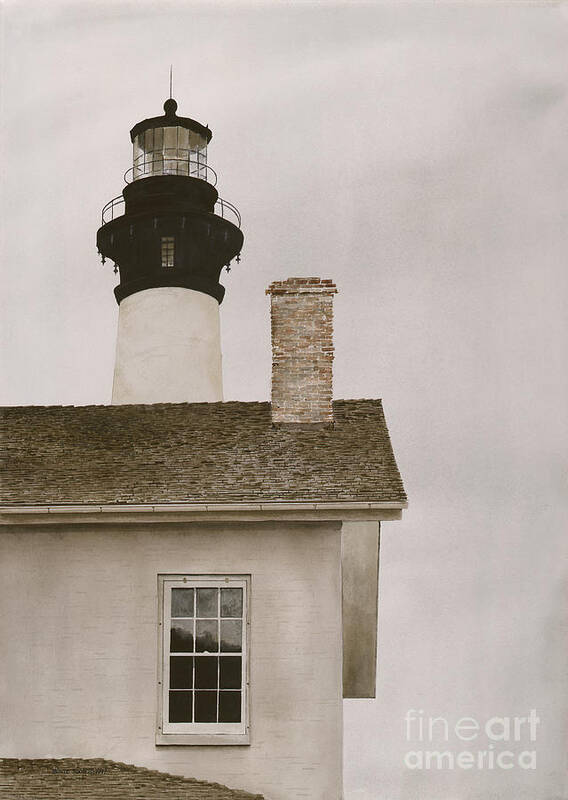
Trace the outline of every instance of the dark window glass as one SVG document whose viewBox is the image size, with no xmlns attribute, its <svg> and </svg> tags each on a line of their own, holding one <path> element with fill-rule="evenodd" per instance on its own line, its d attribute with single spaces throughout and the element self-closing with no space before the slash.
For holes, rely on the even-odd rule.
<svg viewBox="0 0 568 800">
<path fill-rule="evenodd" d="M 197 588 L 197 617 L 218 617 L 218 588 Z"/>
<path fill-rule="evenodd" d="M 196 620 L 196 652 L 218 652 L 218 620 Z"/>
<path fill-rule="evenodd" d="M 220 658 L 220 673 L 219 684 L 221 689 L 241 689 L 241 684 L 242 666 L 241 657 L 228 656 Z"/>
<path fill-rule="evenodd" d="M 181 723 L 192 722 L 192 692 L 180 691 L 169 691 L 169 723 Z"/>
<path fill-rule="evenodd" d="M 170 657 L 170 689 L 191 689 L 193 686 L 193 657 L 180 656 Z"/>
<path fill-rule="evenodd" d="M 217 691 L 195 691 L 195 722 L 217 722 Z"/>
<path fill-rule="evenodd" d="M 218 657 L 203 656 L 195 658 L 195 689 L 217 689 L 218 681 Z"/>
<path fill-rule="evenodd" d="M 243 592 L 241 588 L 221 588 L 221 617 L 242 617 L 243 597 Z"/>
<path fill-rule="evenodd" d="M 171 622 L 170 649 L 171 652 L 193 652 L 193 630 L 194 620 L 179 620 Z"/>
<path fill-rule="evenodd" d="M 240 619 L 238 620 L 221 620 L 221 652 L 241 652 L 242 633 L 242 623 Z"/>
<path fill-rule="evenodd" d="M 174 588 L 172 589 L 171 602 L 171 617 L 190 617 L 194 616 L 194 589 Z"/>
<path fill-rule="evenodd" d="M 219 695 L 219 722 L 241 722 L 241 692 L 237 691 L 222 691 Z"/>
</svg>

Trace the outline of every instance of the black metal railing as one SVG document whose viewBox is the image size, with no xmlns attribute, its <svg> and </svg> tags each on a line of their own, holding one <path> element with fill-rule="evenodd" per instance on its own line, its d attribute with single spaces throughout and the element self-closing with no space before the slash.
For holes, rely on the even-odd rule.
<svg viewBox="0 0 568 800">
<path fill-rule="evenodd" d="M 219 197 L 215 204 L 214 213 L 236 225 L 239 229 L 241 226 L 241 215 L 237 208 L 231 203 Z M 101 216 L 102 222 L 102 226 L 118 217 L 123 215 L 125 210 L 124 196 L 120 195 L 110 200 L 103 208 Z"/>
<path fill-rule="evenodd" d="M 124 182 L 129 183 L 142 178 L 160 175 L 179 175 L 193 177 L 207 182 L 215 186 L 217 182 L 217 175 L 214 169 L 203 162 L 189 158 L 170 158 L 159 155 L 136 163 L 124 173 Z"/>
<path fill-rule="evenodd" d="M 215 204 L 214 213 L 223 218 L 228 220 L 234 224 L 240 229 L 241 225 L 241 215 L 237 208 L 231 203 L 219 197 Z"/>
<path fill-rule="evenodd" d="M 124 207 L 125 203 L 123 195 L 120 195 L 110 200 L 103 208 L 101 213 L 102 225 L 107 223 L 124 214 Z M 122 207 L 120 211 L 117 211 L 118 207 Z"/>
</svg>

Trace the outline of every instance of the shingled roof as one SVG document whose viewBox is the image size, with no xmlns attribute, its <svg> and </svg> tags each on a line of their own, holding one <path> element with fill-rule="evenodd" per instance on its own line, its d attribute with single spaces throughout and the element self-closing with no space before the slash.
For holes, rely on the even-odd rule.
<svg viewBox="0 0 568 800">
<path fill-rule="evenodd" d="M 341 400 L 333 402 L 334 427 L 317 426 L 273 427 L 269 403 L 247 402 L 66 407 L 5 407 L 2 414 L 3 473 L 1 499 L 4 505 L 211 503 L 295 501 L 333 502 L 360 501 L 404 504 L 406 496 L 393 453 L 380 400 Z"/>
<path fill-rule="evenodd" d="M 102 759 L 67 759 L 0 759 L 0 797 L 9 800 L 63 800 L 139 800 L 143 798 L 150 800 L 264 800 L 261 795 L 230 789 L 222 785 L 181 777 Z"/>
</svg>

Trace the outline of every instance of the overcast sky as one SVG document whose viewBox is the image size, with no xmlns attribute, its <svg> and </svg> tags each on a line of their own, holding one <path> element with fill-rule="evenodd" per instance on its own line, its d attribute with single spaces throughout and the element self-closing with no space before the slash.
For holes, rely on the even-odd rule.
<svg viewBox="0 0 568 800">
<path fill-rule="evenodd" d="M 61 2 L 4 2 L 2 125 L 3 154 L 2 257 L 3 404 L 85 404 L 110 402 L 117 315 L 112 268 L 100 264 L 94 241 L 103 203 L 120 193 L 131 156 L 129 129 L 140 119 L 162 113 L 171 62 L 179 113 L 209 124 L 214 132 L 208 159 L 219 175 L 219 194 L 240 207 L 245 237 L 242 262 L 221 279 L 227 290 L 222 310 L 225 399 L 268 400 L 270 369 L 268 282 L 294 275 L 317 275 L 337 281 L 335 397 L 382 397 L 411 505 L 403 521 L 382 526 L 378 700 L 345 702 L 346 800 L 562 800 L 565 765 L 566 650 L 565 579 L 567 384 L 568 8 L 557 4 L 305 4 Z M 451 720 L 540 712 L 537 770 L 410 770 L 405 765 L 404 713 L 412 708 Z"/>
</svg>

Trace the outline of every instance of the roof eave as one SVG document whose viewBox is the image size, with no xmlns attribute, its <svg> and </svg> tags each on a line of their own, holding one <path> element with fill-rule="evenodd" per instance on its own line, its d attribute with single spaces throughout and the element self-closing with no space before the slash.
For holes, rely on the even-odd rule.
<svg viewBox="0 0 568 800">
<path fill-rule="evenodd" d="M 314 501 L 283 501 L 256 503 L 167 503 L 145 504 L 98 504 L 10 505 L 0 506 L 0 525 L 99 523 L 141 523 L 219 521 L 267 521 L 271 520 L 292 521 L 381 521 L 402 519 L 402 510 L 408 507 L 408 502 L 390 501 L 374 502 L 370 501 L 321 502 Z"/>
</svg>

